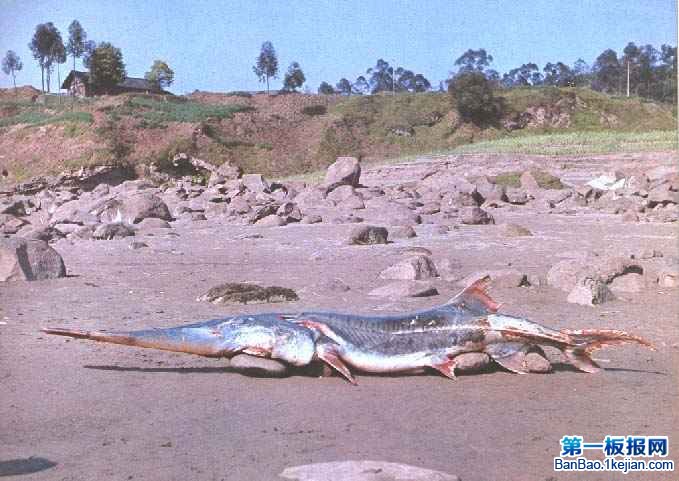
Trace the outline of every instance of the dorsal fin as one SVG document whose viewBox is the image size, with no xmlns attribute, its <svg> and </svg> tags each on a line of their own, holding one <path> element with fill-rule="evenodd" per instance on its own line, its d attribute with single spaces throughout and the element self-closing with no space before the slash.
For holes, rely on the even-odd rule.
<svg viewBox="0 0 679 481">
<path fill-rule="evenodd" d="M 487 291 L 490 285 L 491 278 L 488 274 L 482 278 L 474 282 L 465 288 L 447 303 L 462 307 L 466 307 L 470 309 L 488 313 L 496 313 L 500 307 L 500 304 L 496 303 L 489 295 Z"/>
</svg>

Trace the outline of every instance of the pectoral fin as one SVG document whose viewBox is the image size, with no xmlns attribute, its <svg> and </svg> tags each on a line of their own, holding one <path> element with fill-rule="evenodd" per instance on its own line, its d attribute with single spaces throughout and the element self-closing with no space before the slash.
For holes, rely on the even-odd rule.
<svg viewBox="0 0 679 481">
<path fill-rule="evenodd" d="M 340 358 L 336 345 L 329 343 L 318 343 L 316 353 L 317 357 L 329 365 L 347 379 L 351 384 L 356 385 L 358 384 L 349 369 Z"/>
</svg>

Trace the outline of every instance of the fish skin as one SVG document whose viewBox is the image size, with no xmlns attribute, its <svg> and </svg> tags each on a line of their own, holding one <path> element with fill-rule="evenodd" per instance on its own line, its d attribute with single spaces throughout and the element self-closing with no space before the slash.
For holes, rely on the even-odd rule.
<svg viewBox="0 0 679 481">
<path fill-rule="evenodd" d="M 490 278 L 486 277 L 470 285 L 443 306 L 403 315 L 374 317 L 318 312 L 303 313 L 293 321 L 316 331 L 335 346 L 324 348 L 333 352 L 333 362 L 329 363 L 354 384 L 356 379 L 346 373 L 351 371 L 345 364 L 363 371 L 377 373 L 405 371 L 430 366 L 450 378 L 455 378 L 455 357 L 470 352 L 485 352 L 500 365 L 515 373 L 527 373 L 526 354 L 540 346 L 552 346 L 562 351 L 568 362 L 584 372 L 596 372 L 600 369 L 590 356 L 593 351 L 608 345 L 635 343 L 654 349 L 650 342 L 622 331 L 609 329 L 577 330 L 556 330 L 523 318 L 496 313 L 500 306 L 486 293 Z"/>
<path fill-rule="evenodd" d="M 115 332 L 85 331 L 57 328 L 42 329 L 45 333 L 111 343 L 188 353 L 211 357 L 229 357 L 241 353 L 281 360 L 295 366 L 304 366 L 315 360 L 323 360 L 352 383 L 357 384 L 349 366 L 362 371 L 377 373 L 408 371 L 426 367 L 434 368 L 449 378 L 455 378 L 455 357 L 470 352 L 485 352 L 499 364 L 513 372 L 528 373 L 524 354 L 538 346 L 552 346 L 562 351 L 569 363 L 586 372 L 595 372 L 600 369 L 591 358 L 592 351 L 606 346 L 634 342 L 654 349 L 648 341 L 621 331 L 609 329 L 556 330 L 522 318 L 498 313 L 499 306 L 487 293 L 489 278 L 485 278 L 470 285 L 444 305 L 411 313 L 383 316 L 364 316 L 331 312 L 274 313 L 228 317 L 173 328 Z"/>
<path fill-rule="evenodd" d="M 309 364 L 315 356 L 315 342 L 317 337 L 314 332 L 302 326 L 283 320 L 279 313 L 247 315 L 212 320 L 171 328 L 134 331 L 83 331 L 59 328 L 44 328 L 44 333 L 111 343 L 193 354 L 209 357 L 230 357 L 241 353 L 281 360 L 295 366 L 303 366 Z"/>
</svg>

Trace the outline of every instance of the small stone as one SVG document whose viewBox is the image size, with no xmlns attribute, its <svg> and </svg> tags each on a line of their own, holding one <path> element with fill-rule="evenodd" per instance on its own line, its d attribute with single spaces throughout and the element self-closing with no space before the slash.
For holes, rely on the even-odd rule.
<svg viewBox="0 0 679 481">
<path fill-rule="evenodd" d="M 479 207 L 462 207 L 460 214 L 461 222 L 464 224 L 473 225 L 494 224 L 495 222 L 493 217 L 487 212 Z"/>
<path fill-rule="evenodd" d="M 537 373 L 546 373 L 551 372 L 552 366 L 550 362 L 544 356 L 537 352 L 530 352 L 526 354 L 525 359 L 526 366 L 530 372 Z"/>
<path fill-rule="evenodd" d="M 416 232 L 412 226 L 395 226 L 390 230 L 389 234 L 392 239 L 404 239 L 413 238 L 417 236 Z"/>
<path fill-rule="evenodd" d="M 482 370 L 490 364 L 490 357 L 488 354 L 480 352 L 470 352 L 461 354 L 455 357 L 455 370 L 461 372 L 477 372 Z"/>
<path fill-rule="evenodd" d="M 318 215 L 307 215 L 303 217 L 302 218 L 300 222 L 302 224 L 312 224 L 321 223 L 322 221 L 322 217 Z"/>
<path fill-rule="evenodd" d="M 129 248 L 132 250 L 136 250 L 149 247 L 145 242 L 138 241 L 134 241 L 129 244 Z"/>
<path fill-rule="evenodd" d="M 388 233 L 387 228 L 368 225 L 363 225 L 353 229 L 349 237 L 349 243 L 355 245 L 386 244 L 387 244 Z"/>
<path fill-rule="evenodd" d="M 130 227 L 121 223 L 113 223 L 109 224 L 102 224 L 95 229 L 92 235 L 93 239 L 105 240 L 120 239 L 126 237 L 135 235 L 135 231 Z"/>
<path fill-rule="evenodd" d="M 384 279 L 411 280 L 421 280 L 439 276 L 439 275 L 433 262 L 429 256 L 420 255 L 406 259 L 388 268 L 381 272 L 380 277 Z"/>
<path fill-rule="evenodd" d="M 282 226 L 286 225 L 286 220 L 277 215 L 273 214 L 264 217 L 256 221 L 254 225 L 265 227 L 273 227 Z"/>
</svg>

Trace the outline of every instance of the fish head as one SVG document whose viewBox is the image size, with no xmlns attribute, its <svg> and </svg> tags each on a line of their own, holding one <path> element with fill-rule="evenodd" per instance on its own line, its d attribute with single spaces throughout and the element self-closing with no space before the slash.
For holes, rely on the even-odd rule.
<svg viewBox="0 0 679 481">
<path fill-rule="evenodd" d="M 218 326 L 223 352 L 235 354 L 240 352 L 261 357 L 266 357 L 283 361 L 296 366 L 306 365 L 312 360 L 315 350 L 315 342 L 313 332 L 303 326 L 299 326 L 273 315 L 256 315 L 231 318 Z"/>
</svg>

